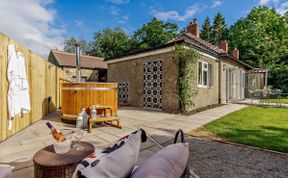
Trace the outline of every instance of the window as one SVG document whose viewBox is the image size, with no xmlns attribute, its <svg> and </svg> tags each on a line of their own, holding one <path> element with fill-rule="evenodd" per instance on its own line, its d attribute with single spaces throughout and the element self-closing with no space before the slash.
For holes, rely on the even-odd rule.
<svg viewBox="0 0 288 178">
<path fill-rule="evenodd" d="M 213 85 L 213 80 L 214 74 L 213 76 L 214 72 L 213 65 L 203 61 L 198 61 L 198 86 L 203 87 L 208 87 L 208 86 L 212 87 Z"/>
<path fill-rule="evenodd" d="M 128 90 L 129 86 L 128 82 L 119 82 L 118 85 L 118 100 L 119 104 L 123 105 L 127 105 L 128 103 Z"/>
</svg>

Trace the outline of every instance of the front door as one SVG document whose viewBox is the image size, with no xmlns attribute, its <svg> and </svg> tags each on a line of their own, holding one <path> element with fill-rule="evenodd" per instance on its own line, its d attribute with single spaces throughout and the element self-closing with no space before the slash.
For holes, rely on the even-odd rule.
<svg viewBox="0 0 288 178">
<path fill-rule="evenodd" d="M 145 107 L 157 109 L 162 109 L 162 61 L 160 60 L 156 60 L 158 61 L 153 61 L 145 62 L 144 65 L 144 76 L 143 101 L 143 106 Z"/>
</svg>

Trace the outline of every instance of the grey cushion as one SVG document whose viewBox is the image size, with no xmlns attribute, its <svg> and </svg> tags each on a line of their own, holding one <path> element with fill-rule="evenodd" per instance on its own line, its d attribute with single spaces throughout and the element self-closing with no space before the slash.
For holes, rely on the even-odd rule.
<svg viewBox="0 0 288 178">
<path fill-rule="evenodd" d="M 176 143 L 178 144 L 173 144 L 166 147 L 162 149 L 147 160 L 139 167 L 133 172 L 131 177 L 134 178 L 175 178 L 180 177 L 183 173 L 186 167 L 188 161 L 189 155 L 189 143 Z"/>
<path fill-rule="evenodd" d="M 12 168 L 10 167 L 0 167 L 0 178 L 7 178 L 11 175 L 12 171 Z"/>
</svg>

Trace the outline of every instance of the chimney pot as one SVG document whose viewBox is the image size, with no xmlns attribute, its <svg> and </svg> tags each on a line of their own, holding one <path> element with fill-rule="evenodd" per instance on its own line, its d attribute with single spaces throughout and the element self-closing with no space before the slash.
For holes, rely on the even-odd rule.
<svg viewBox="0 0 288 178">
<path fill-rule="evenodd" d="M 239 60 L 239 50 L 236 48 L 235 47 L 232 54 L 235 59 Z"/>
<path fill-rule="evenodd" d="M 187 32 L 188 32 L 193 35 L 199 38 L 200 37 L 199 26 L 197 20 L 197 18 L 194 18 L 192 23 L 191 21 L 187 27 Z"/>
<path fill-rule="evenodd" d="M 225 40 L 220 43 L 218 45 L 219 48 L 225 51 L 225 53 L 228 53 L 228 42 Z"/>
</svg>

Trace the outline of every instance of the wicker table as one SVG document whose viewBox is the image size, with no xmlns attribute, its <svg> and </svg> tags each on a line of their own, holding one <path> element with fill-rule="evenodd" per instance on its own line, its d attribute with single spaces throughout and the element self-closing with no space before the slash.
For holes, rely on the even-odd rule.
<svg viewBox="0 0 288 178">
<path fill-rule="evenodd" d="M 71 178 L 73 174 L 78 163 L 79 163 L 88 155 L 94 152 L 95 149 L 93 145 L 89 143 L 85 142 L 81 142 L 80 145 L 84 147 L 84 149 L 79 151 L 75 148 L 71 148 L 71 150 L 64 154 L 56 154 L 54 150 L 53 145 L 50 145 L 40 150 L 35 154 L 33 158 L 34 166 L 34 177 L 37 178 Z M 72 145 L 75 143 L 74 141 Z"/>
</svg>

